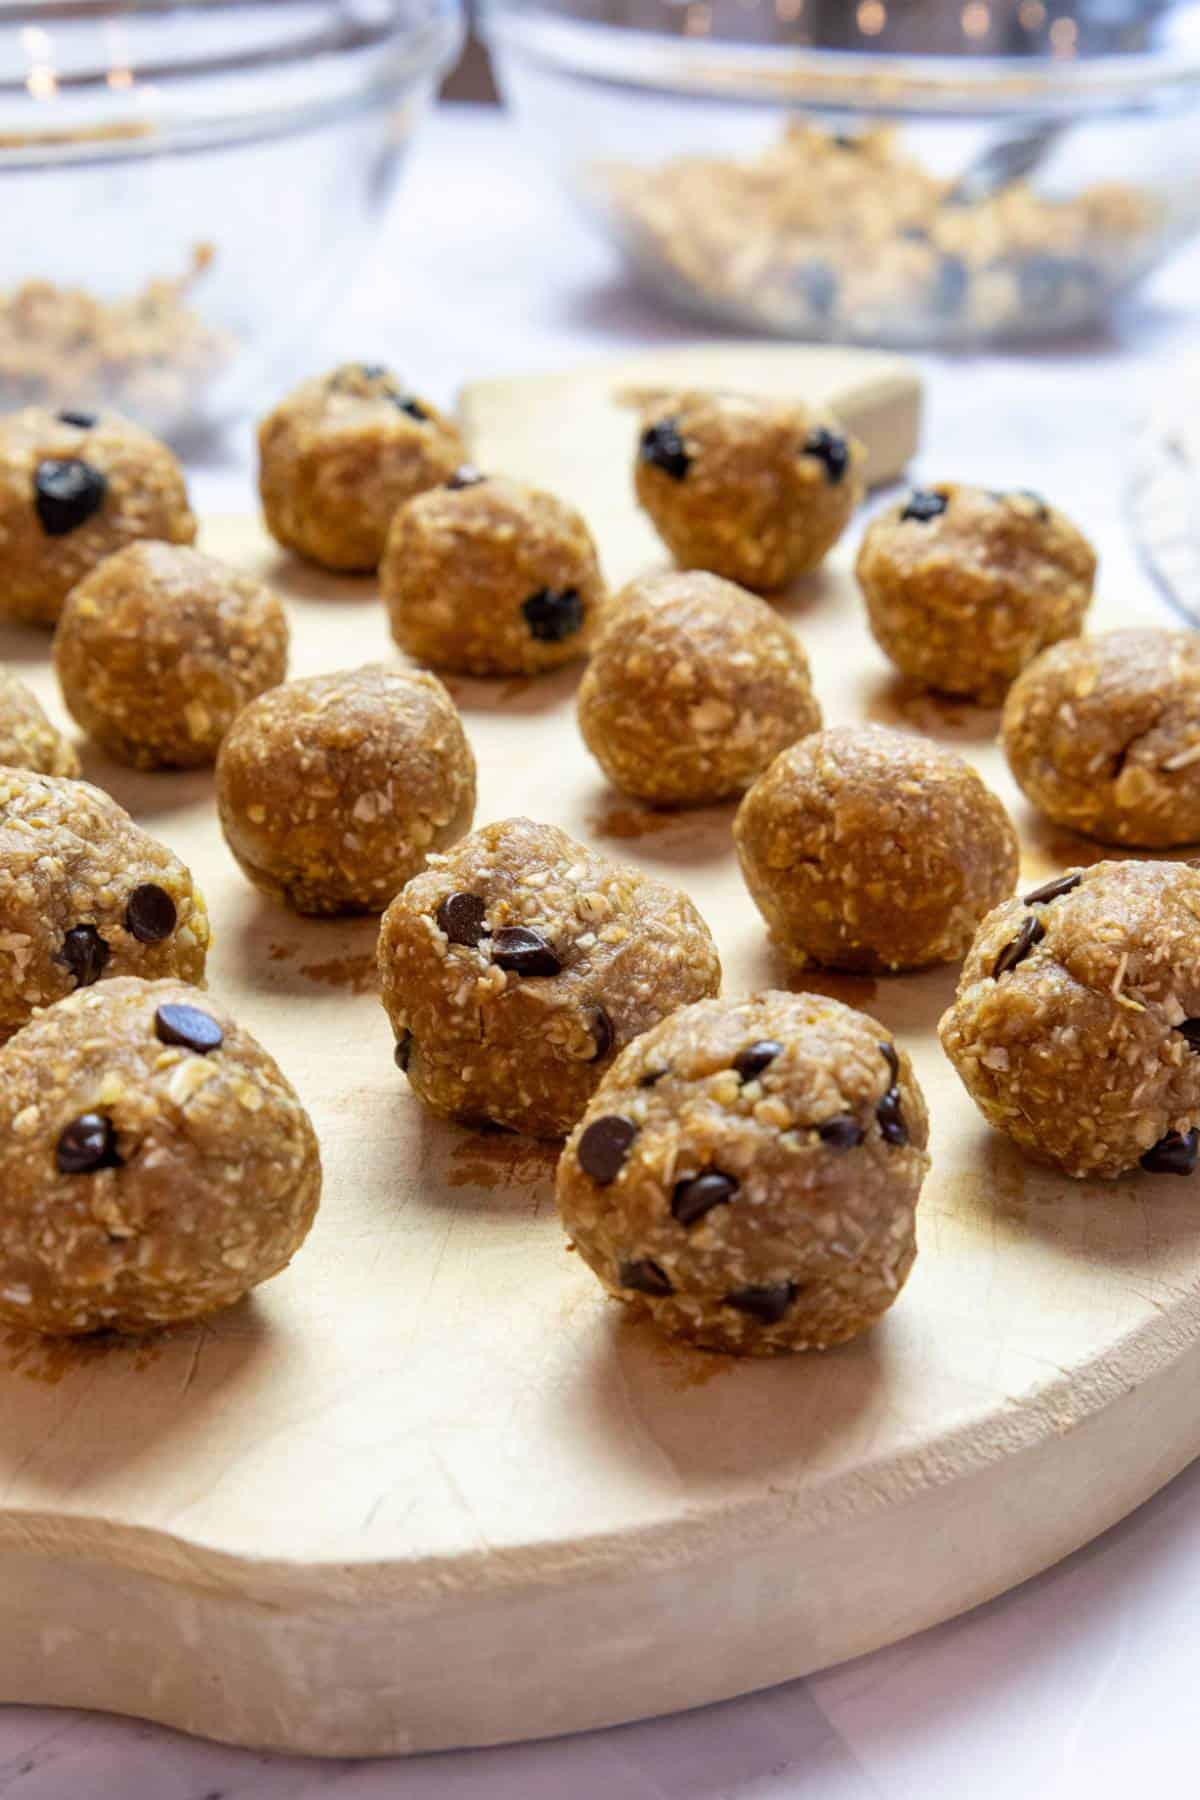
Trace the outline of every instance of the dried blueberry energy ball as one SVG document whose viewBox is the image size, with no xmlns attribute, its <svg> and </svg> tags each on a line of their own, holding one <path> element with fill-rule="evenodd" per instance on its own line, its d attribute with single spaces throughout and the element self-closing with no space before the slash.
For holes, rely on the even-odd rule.
<svg viewBox="0 0 1200 1800">
<path fill-rule="evenodd" d="M 282 604 L 266 586 L 191 548 L 149 541 L 129 546 L 108 558 L 69 593 L 57 628 L 53 655 L 66 706 L 81 727 L 116 760 L 141 768 L 205 766 L 214 762 L 221 741 L 242 705 L 285 678 L 289 632 Z"/>
<path fill-rule="evenodd" d="M 1130 628 L 1067 641 L 1044 652 L 1020 676 L 1008 694 L 1002 721 L 1002 741 L 1012 773 L 1029 799 L 1053 822 L 1107 843 L 1166 849 L 1200 840 L 1200 645 L 1194 632 Z"/>
<path fill-rule="evenodd" d="M 634 581 L 615 598 L 577 694 L 582 737 L 612 783 L 633 796 L 659 806 L 703 804 L 739 795 L 784 747 L 821 726 L 821 713 L 812 691 L 808 660 L 797 638 L 764 601 L 729 582 L 704 572 L 677 572 Z"/>
<path fill-rule="evenodd" d="M 290 682 L 266 692 L 241 711 L 222 744 L 217 764 L 217 803 L 227 843 L 244 872 L 259 890 L 305 914 L 380 912 L 433 851 L 452 842 L 470 827 L 476 798 L 475 763 L 458 712 L 442 684 L 430 674 L 375 666 Z"/>
<path fill-rule="evenodd" d="M 378 568 L 392 515 L 409 497 L 446 480 L 465 460 L 465 449 L 456 426 L 428 402 L 417 397 L 388 368 L 369 364 L 348 364 L 294 389 L 259 425 L 260 493 L 268 529 L 281 544 L 324 568 L 351 573 L 372 571 Z"/>
<path fill-rule="evenodd" d="M 81 773 L 79 759 L 74 749 L 47 717 L 36 698 L 26 685 L 7 669 L 0 665 L 0 767 L 12 767 L 55 776 L 76 777 Z"/>
<path fill-rule="evenodd" d="M 307 1113 L 269 1054 L 212 999 L 176 981 L 124 978 L 70 998 L 39 1015 L 0 1050 L 0 1318 L 39 1332 L 71 1336 L 106 1329 L 137 1333 L 199 1317 L 231 1304 L 286 1266 L 309 1232 L 321 1193 L 318 1144 Z"/>
<path fill-rule="evenodd" d="M 556 496 L 506 479 L 477 477 L 464 482 L 461 474 L 447 485 L 418 497 L 396 513 L 379 576 L 396 642 L 415 659 L 439 668 L 481 676 L 533 674 L 556 668 L 586 653 L 604 601 L 604 588 L 595 546 L 581 514 Z"/>
<path fill-rule="evenodd" d="M 34 1011 L 109 977 L 177 977 L 192 984 L 202 982 L 210 933 L 206 908 L 188 870 L 170 851 L 138 827 L 114 800 L 89 784 L 0 767 L 0 1043 L 25 1023 Z"/>
<path fill-rule="evenodd" d="M 1190 1174 L 1200 1153 L 1200 873 L 1186 864 L 1129 860 L 1073 870 L 997 907 L 983 922 L 963 966 L 955 1001 L 940 1022 L 942 1046 L 986 1120 L 1031 1155 L 1076 1177 L 1115 1177 L 1139 1165 L 1152 1174 Z"/>
<path fill-rule="evenodd" d="M 1078 634 L 1092 596 L 1097 557 L 1090 544 L 1067 518 L 1031 491 L 996 492 L 958 484 L 915 490 L 874 519 L 864 535 L 856 566 L 872 632 L 883 651 L 902 672 L 935 691 L 997 703 L 1020 670 L 1048 645 Z"/>
<path fill-rule="evenodd" d="M 813 963 L 853 971 L 894 971 L 954 960 L 964 953 L 982 916 L 1013 890 L 1018 874 L 1018 845 L 1013 828 L 1002 805 L 967 762 L 930 742 L 877 727 L 829 729 L 803 739 L 781 754 L 749 790 L 737 813 L 733 834 L 746 883 L 779 950 L 798 967 Z"/>
<path fill-rule="evenodd" d="M 384 915 L 379 943 L 383 1001 L 397 1038 L 396 1059 L 420 1099 L 436 1113 L 470 1124 L 492 1123 L 539 1138 L 560 1138 L 570 1130 L 614 1056 L 625 1044 L 679 1006 L 719 991 L 721 966 L 707 926 L 684 893 L 630 868 L 613 865 L 556 828 L 516 817 L 473 833 L 406 886 Z"/>
<path fill-rule="evenodd" d="M 904 1284 L 916 1255 L 914 1213 L 928 1164 L 926 1105 L 908 1058 L 878 1022 L 829 998 L 769 992 L 745 1001 L 709 1000 L 676 1012 L 627 1048 L 608 1072 L 563 1151 L 558 1173 L 558 1199 L 564 1225 L 579 1252 L 610 1293 L 669 1333 L 705 1347 L 749 1356 L 825 1347 L 856 1337 L 886 1313 Z"/>
<path fill-rule="evenodd" d="M 673 558 L 684 569 L 704 569 L 759 592 L 775 591 L 819 564 L 843 532 L 863 493 L 863 450 L 830 416 L 812 413 L 802 405 L 726 393 L 687 392 L 657 404 L 644 415 L 635 464 L 635 492 Z"/>
<path fill-rule="evenodd" d="M 59 413 L 32 407 L 0 418 L 0 542 L 3 546 L 3 580 L 0 584 L 0 618 L 52 626 L 70 589 L 106 557 L 132 541 L 149 538 L 190 545 L 197 533 L 180 467 L 166 447 L 147 432 L 114 414 Z"/>
</svg>

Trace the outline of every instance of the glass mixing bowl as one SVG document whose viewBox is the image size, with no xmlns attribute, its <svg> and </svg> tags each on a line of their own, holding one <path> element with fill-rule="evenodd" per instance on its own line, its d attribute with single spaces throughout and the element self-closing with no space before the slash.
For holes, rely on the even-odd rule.
<svg viewBox="0 0 1200 1800">
<path fill-rule="evenodd" d="M 972 344 L 1071 330 L 1093 320 L 1198 227 L 1200 207 L 1200 0 L 586 0 L 484 0 L 485 25 L 503 90 L 546 165 L 559 168 L 589 214 L 601 222 L 639 277 L 679 304 L 727 324 L 807 338 L 910 346 Z"/>
<path fill-rule="evenodd" d="M 460 39 L 458 0 L 39 0 L 18 6 L 0 1 L 0 205 L 8 222 L 0 242 L 0 409 L 36 402 L 83 411 L 108 405 L 173 438 L 224 421 L 261 400 L 266 382 L 288 371 L 327 301 L 344 287 L 407 144 Z"/>
</svg>

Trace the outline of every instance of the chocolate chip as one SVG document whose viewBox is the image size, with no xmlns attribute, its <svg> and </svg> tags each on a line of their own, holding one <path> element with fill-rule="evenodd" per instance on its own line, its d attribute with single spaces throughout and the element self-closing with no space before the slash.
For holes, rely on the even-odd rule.
<svg viewBox="0 0 1200 1800">
<path fill-rule="evenodd" d="M 370 363 L 360 363 L 355 371 L 350 372 L 367 381 L 376 382 L 389 378 L 390 372 L 386 365 Z"/>
<path fill-rule="evenodd" d="M 155 1033 L 162 1044 L 182 1047 L 203 1055 L 219 1049 L 224 1041 L 223 1029 L 211 1015 L 198 1008 L 186 1004 L 168 1003 L 158 1007 L 155 1014 Z"/>
<path fill-rule="evenodd" d="M 138 941 L 144 944 L 158 943 L 168 938 L 174 930 L 177 922 L 177 908 L 170 894 L 156 884 L 148 883 L 137 886 L 130 895 L 124 917 L 125 929 Z"/>
<path fill-rule="evenodd" d="M 909 1141 L 909 1132 L 903 1117 L 898 1083 L 899 1067 L 899 1058 L 894 1046 L 889 1043 L 880 1043 L 879 1048 L 888 1066 L 891 1077 L 891 1084 L 876 1106 L 876 1116 L 883 1139 L 894 1146 L 905 1146 Z"/>
<path fill-rule="evenodd" d="M 676 1183 L 672 1194 L 671 1211 L 675 1219 L 685 1226 L 691 1226 L 716 1206 L 729 1203 L 737 1192 L 739 1184 L 736 1179 L 715 1168 L 710 1168 Z"/>
<path fill-rule="evenodd" d="M 838 285 L 837 275 L 831 265 L 818 259 L 813 259 L 804 262 L 797 271 L 795 278 L 810 312 L 816 317 L 826 319 L 832 313 L 837 299 Z"/>
<path fill-rule="evenodd" d="M 619 1175 L 639 1129 L 630 1119 L 615 1114 L 603 1116 L 589 1124 L 580 1137 L 576 1153 L 580 1168 L 600 1186 L 610 1185 Z"/>
<path fill-rule="evenodd" d="M 1075 872 L 1053 878 L 1024 896 L 1023 904 L 1028 905 L 1046 903 L 1068 894 L 1081 884 L 1083 874 Z"/>
<path fill-rule="evenodd" d="M 819 1137 L 832 1148 L 839 1151 L 846 1151 L 858 1146 L 864 1139 L 865 1134 L 862 1127 L 852 1114 L 835 1115 L 817 1128 Z"/>
<path fill-rule="evenodd" d="M 679 429 L 677 419 L 666 418 L 645 429 L 640 439 L 639 456 L 642 462 L 659 469 L 677 481 L 683 481 L 687 476 L 692 460 Z"/>
<path fill-rule="evenodd" d="M 914 489 L 910 494 L 900 514 L 900 521 L 929 522 L 946 511 L 948 502 L 945 496 L 931 490 Z"/>
<path fill-rule="evenodd" d="M 522 602 L 521 610 L 532 636 L 538 641 L 550 643 L 561 642 L 578 633 L 584 624 L 585 609 L 582 597 L 576 589 L 553 590 L 544 588 L 532 594 Z"/>
<path fill-rule="evenodd" d="M 34 475 L 34 506 L 44 533 L 52 537 L 67 535 L 82 525 L 100 509 L 104 502 L 108 485 L 106 476 L 91 465 L 78 458 L 46 458 L 37 464 Z"/>
<path fill-rule="evenodd" d="M 638 1081 L 638 1087 L 644 1089 L 650 1089 L 657 1085 L 668 1074 L 668 1070 L 664 1067 L 648 1070 L 642 1074 Z"/>
<path fill-rule="evenodd" d="M 1022 488 L 1014 490 L 1017 496 L 1029 502 L 1035 509 L 1038 521 L 1043 523 L 1049 520 L 1050 514 L 1050 509 L 1044 498 L 1034 490 Z"/>
<path fill-rule="evenodd" d="M 1188 1175 L 1192 1173 L 1200 1156 L 1200 1131 L 1194 1128 L 1185 1133 L 1169 1132 L 1141 1156 L 1140 1165 L 1149 1172 Z"/>
<path fill-rule="evenodd" d="M 966 263 L 958 255 L 946 254 L 940 260 L 934 280 L 931 297 L 932 310 L 943 318 L 954 318 L 962 312 L 969 286 L 969 275 Z"/>
<path fill-rule="evenodd" d="M 784 1046 L 776 1040 L 759 1040 L 744 1048 L 734 1057 L 732 1066 L 743 1083 L 752 1081 L 766 1069 L 783 1051 Z"/>
<path fill-rule="evenodd" d="M 110 947 L 93 925 L 80 925 L 70 929 L 65 933 L 61 950 L 56 960 L 65 965 L 75 978 L 76 988 L 89 987 L 99 980 L 111 954 Z"/>
<path fill-rule="evenodd" d="M 999 979 L 1017 967 L 1045 935 L 1045 927 L 1037 916 L 1031 915 L 1023 923 L 1018 933 L 999 953 L 993 966 L 992 974 L 995 979 Z"/>
<path fill-rule="evenodd" d="M 444 484 L 449 490 L 459 490 L 483 483 L 486 479 L 482 472 L 472 464 L 463 464 L 451 474 Z"/>
<path fill-rule="evenodd" d="M 920 243 L 929 242 L 929 232 L 926 227 L 916 224 L 909 224 L 900 229 L 898 236 L 902 241 Z"/>
<path fill-rule="evenodd" d="M 1017 278 L 1020 301 L 1025 312 L 1036 317 L 1063 310 L 1076 310 L 1094 300 L 1100 277 L 1098 268 L 1084 258 L 1043 252 L 1031 255 L 1017 266 Z"/>
<path fill-rule="evenodd" d="M 404 1030 L 397 1038 L 394 1049 L 394 1061 L 398 1069 L 403 1072 L 407 1072 L 411 1058 L 413 1039 L 411 1031 Z"/>
<path fill-rule="evenodd" d="M 469 892 L 455 892 L 444 898 L 437 907 L 435 916 L 438 927 L 452 944 L 474 948 L 489 932 L 486 920 L 486 904 L 482 898 Z"/>
<path fill-rule="evenodd" d="M 427 422 L 431 416 L 427 408 L 413 396 L 400 394 L 392 396 L 392 402 L 395 407 L 418 422 Z"/>
<path fill-rule="evenodd" d="M 1186 1019 L 1176 1028 L 1186 1040 L 1191 1050 L 1200 1053 L 1200 1019 Z"/>
<path fill-rule="evenodd" d="M 621 1286 L 641 1293 L 659 1297 L 668 1296 L 674 1291 L 670 1280 L 659 1264 L 651 1259 L 623 1260 L 618 1267 L 618 1281 Z"/>
<path fill-rule="evenodd" d="M 66 1174 L 91 1173 L 103 1168 L 121 1166 L 116 1147 L 116 1135 L 110 1119 L 99 1113 L 84 1113 L 71 1121 L 62 1129 L 56 1144 L 56 1164 L 59 1171 Z"/>
<path fill-rule="evenodd" d="M 594 1042 L 595 1048 L 592 1060 L 599 1060 L 605 1057 L 611 1049 L 614 1041 L 614 1030 L 611 1019 L 603 1006 L 596 1004 L 586 1009 L 586 1024 Z"/>
<path fill-rule="evenodd" d="M 561 972 L 562 964 L 554 949 L 542 934 L 535 930 L 522 927 L 506 927 L 497 931 L 493 938 L 493 961 L 501 968 L 524 977 L 555 976 Z"/>
<path fill-rule="evenodd" d="M 724 1296 L 723 1304 L 735 1309 L 765 1325 L 770 1325 L 779 1322 L 791 1307 L 799 1291 L 798 1285 L 792 1281 L 766 1285 L 748 1286 Z"/>
<path fill-rule="evenodd" d="M 843 436 L 824 427 L 819 427 L 810 433 L 805 442 L 804 454 L 817 458 L 824 466 L 830 485 L 838 485 L 844 478 L 850 459 L 848 444 Z"/>
<path fill-rule="evenodd" d="M 831 135 L 831 143 L 836 147 L 844 151 L 857 152 L 860 148 L 860 140 L 858 136 L 844 133 L 836 133 Z"/>
<path fill-rule="evenodd" d="M 56 415 L 59 422 L 84 430 L 91 430 L 97 423 L 97 415 L 87 412 L 72 410 L 60 410 Z"/>
</svg>

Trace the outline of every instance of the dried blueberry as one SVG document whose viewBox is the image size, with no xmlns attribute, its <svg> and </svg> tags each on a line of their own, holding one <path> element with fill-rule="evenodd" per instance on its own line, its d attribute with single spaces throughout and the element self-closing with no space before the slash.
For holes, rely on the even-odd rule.
<svg viewBox="0 0 1200 1800">
<path fill-rule="evenodd" d="M 531 595 L 522 602 L 521 609 L 531 635 L 539 641 L 550 643 L 562 642 L 579 632 L 584 622 L 585 609 L 582 597 L 576 589 L 555 590 L 544 588 Z"/>
<path fill-rule="evenodd" d="M 635 1259 L 620 1262 L 618 1269 L 618 1281 L 622 1287 L 656 1297 L 665 1297 L 674 1292 L 670 1280 L 659 1264 L 651 1259 Z"/>
<path fill-rule="evenodd" d="M 735 1309 L 765 1325 L 775 1324 L 783 1318 L 797 1297 L 800 1288 L 793 1281 L 757 1286 L 748 1286 L 724 1296 L 723 1304 Z"/>
<path fill-rule="evenodd" d="M 92 1173 L 100 1169 L 121 1166 L 116 1146 L 116 1134 L 111 1120 L 106 1115 L 90 1112 L 78 1116 L 67 1124 L 60 1133 L 56 1145 L 56 1164 L 59 1171 L 66 1174 Z"/>
<path fill-rule="evenodd" d="M 804 445 L 804 454 L 817 458 L 824 466 L 829 483 L 835 486 L 842 481 L 849 465 L 849 450 L 847 442 L 843 436 L 821 426 L 809 434 Z"/>
<path fill-rule="evenodd" d="M 103 506 L 108 486 L 106 475 L 79 458 L 46 458 L 37 464 L 34 474 L 34 507 L 46 536 L 56 537 L 67 535 L 82 525 Z"/>
<path fill-rule="evenodd" d="M 995 960 L 992 971 L 993 978 L 997 980 L 1017 967 L 1045 935 L 1045 927 L 1038 917 L 1031 915 L 1023 923 L 1017 935 L 1004 946 Z"/>
<path fill-rule="evenodd" d="M 682 1224 L 690 1227 L 716 1206 L 729 1203 L 739 1189 L 737 1179 L 715 1168 L 710 1168 L 676 1183 L 672 1194 L 671 1211 L 675 1219 Z"/>
<path fill-rule="evenodd" d="M 61 949 L 56 959 L 67 967 L 74 977 L 77 989 L 94 985 L 100 978 L 111 954 L 111 948 L 94 926 L 89 924 L 73 927 L 65 933 Z"/>
<path fill-rule="evenodd" d="M 666 418 L 648 427 L 642 434 L 639 447 L 639 457 L 643 463 L 658 468 L 677 481 L 683 481 L 687 476 L 692 460 L 687 450 L 676 419 Z"/>
<path fill-rule="evenodd" d="M 932 490 L 915 489 L 909 495 L 900 514 L 900 521 L 929 522 L 946 511 L 948 503 L 946 496 Z"/>
<path fill-rule="evenodd" d="M 1192 1173 L 1200 1156 L 1200 1131 L 1194 1128 L 1184 1133 L 1168 1132 L 1140 1158 L 1141 1167 L 1151 1173 L 1167 1173 L 1186 1176 Z"/>
</svg>

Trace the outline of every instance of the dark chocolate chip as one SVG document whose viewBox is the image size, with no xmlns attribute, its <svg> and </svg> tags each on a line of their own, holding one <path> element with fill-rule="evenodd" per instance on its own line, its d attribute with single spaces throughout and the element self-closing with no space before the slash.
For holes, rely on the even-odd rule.
<svg viewBox="0 0 1200 1800">
<path fill-rule="evenodd" d="M 852 1114 L 835 1115 L 817 1128 L 819 1137 L 833 1149 L 841 1151 L 846 1151 L 858 1146 L 864 1139 L 865 1134 L 862 1127 Z"/>
<path fill-rule="evenodd" d="M 1191 1050 L 1200 1053 L 1200 1019 L 1186 1019 L 1176 1028 L 1186 1040 Z"/>
<path fill-rule="evenodd" d="M 75 978 L 76 988 L 89 987 L 99 980 L 111 954 L 111 948 L 93 925 L 80 925 L 70 929 L 65 933 L 61 950 L 56 960 L 65 965 Z"/>
<path fill-rule="evenodd" d="M 357 366 L 357 375 L 368 381 L 379 381 L 389 377 L 390 372 L 386 365 L 362 363 Z"/>
<path fill-rule="evenodd" d="M 889 1042 L 881 1042 L 878 1047 L 886 1062 L 894 1083 L 899 1073 L 899 1057 L 894 1045 Z"/>
<path fill-rule="evenodd" d="M 577 589 L 568 588 L 562 590 L 542 589 L 532 594 L 522 602 L 521 610 L 532 636 L 538 641 L 550 643 L 561 642 L 578 633 L 583 626 L 585 614 L 584 602 Z"/>
<path fill-rule="evenodd" d="M 1014 491 L 1018 497 L 1026 500 L 1034 506 L 1039 522 L 1047 522 L 1050 516 L 1050 508 L 1044 497 L 1034 490 L 1026 488 L 1021 488 Z"/>
<path fill-rule="evenodd" d="M 805 442 L 803 454 L 815 457 L 823 463 L 829 484 L 837 485 L 843 480 L 850 461 L 849 448 L 845 437 L 824 427 L 819 427 L 810 433 Z"/>
<path fill-rule="evenodd" d="M 615 1034 L 611 1019 L 604 1007 L 598 1004 L 594 1004 L 586 1010 L 586 1024 L 594 1042 L 595 1048 L 592 1060 L 599 1060 L 605 1057 L 612 1048 Z"/>
<path fill-rule="evenodd" d="M 156 884 L 148 883 L 137 886 L 129 896 L 124 921 L 126 929 L 136 940 L 144 944 L 151 944 L 165 941 L 174 930 L 177 922 L 177 908 L 170 894 Z"/>
<path fill-rule="evenodd" d="M 455 892 L 444 898 L 438 905 L 435 916 L 438 927 L 452 944 L 474 948 L 489 932 L 486 920 L 486 904 L 482 898 L 469 892 Z"/>
<path fill-rule="evenodd" d="M 106 475 L 79 458 L 46 458 L 37 464 L 34 474 L 34 506 L 44 533 L 52 537 L 67 535 L 82 525 L 103 506 L 108 486 Z"/>
<path fill-rule="evenodd" d="M 483 483 L 486 479 L 483 473 L 472 464 L 463 464 L 453 472 L 444 484 L 446 488 L 453 490 L 459 490 Z"/>
<path fill-rule="evenodd" d="M 1153 1173 L 1167 1173 L 1186 1176 L 1192 1173 L 1200 1156 L 1200 1131 L 1194 1128 L 1185 1133 L 1169 1132 L 1141 1156 L 1140 1161 L 1142 1168 Z"/>
<path fill-rule="evenodd" d="M 915 489 L 910 494 L 900 514 L 901 521 L 929 522 L 946 511 L 948 502 L 945 496 L 932 490 Z"/>
<path fill-rule="evenodd" d="M 941 317 L 949 319 L 961 314 L 967 295 L 969 284 L 969 275 L 966 263 L 957 255 L 947 254 L 942 256 L 934 278 L 931 299 L 932 310 Z"/>
<path fill-rule="evenodd" d="M 430 414 L 427 408 L 413 396 L 399 394 L 392 397 L 392 402 L 395 407 L 418 422 L 428 422 Z"/>
<path fill-rule="evenodd" d="M 891 1084 L 876 1106 L 876 1116 L 884 1141 L 896 1146 L 905 1146 L 909 1141 L 909 1132 L 903 1117 L 898 1081 L 899 1069 L 899 1057 L 892 1043 L 880 1043 L 879 1048 L 888 1066 L 891 1077 Z"/>
<path fill-rule="evenodd" d="M 610 1185 L 620 1173 L 637 1133 L 637 1126 L 628 1118 L 615 1114 L 600 1117 L 587 1126 L 579 1140 L 576 1153 L 580 1168 L 600 1186 Z"/>
<path fill-rule="evenodd" d="M 116 1147 L 116 1135 L 110 1119 L 99 1113 L 85 1113 L 70 1121 L 60 1133 L 56 1147 L 56 1165 L 60 1172 L 67 1174 L 91 1173 L 104 1168 L 119 1166 L 120 1162 Z"/>
<path fill-rule="evenodd" d="M 1082 875 L 1079 871 L 1053 878 L 1024 896 L 1023 904 L 1030 905 L 1048 903 L 1073 891 L 1082 882 Z"/>
<path fill-rule="evenodd" d="M 926 227 L 916 224 L 909 224 L 900 229 L 898 236 L 902 241 L 918 243 L 924 243 L 929 241 L 929 233 Z"/>
<path fill-rule="evenodd" d="M 56 415 L 59 422 L 84 430 L 91 430 L 97 423 L 97 415 L 83 411 L 69 410 L 60 410 Z"/>
<path fill-rule="evenodd" d="M 677 481 L 683 481 L 687 476 L 692 460 L 679 429 L 676 418 L 666 418 L 648 427 L 640 437 L 639 456 L 642 462 L 659 469 Z"/>
<path fill-rule="evenodd" d="M 644 1089 L 650 1089 L 657 1085 L 668 1074 L 666 1067 L 648 1070 L 639 1078 L 638 1087 Z"/>
<path fill-rule="evenodd" d="M 561 972 L 562 964 L 554 949 L 542 934 L 535 930 L 523 927 L 506 927 L 497 931 L 492 940 L 493 961 L 501 968 L 524 977 L 555 976 Z"/>
<path fill-rule="evenodd" d="M 860 140 L 857 135 L 842 133 L 831 134 L 831 143 L 836 147 L 845 151 L 857 152 L 860 148 Z"/>
<path fill-rule="evenodd" d="M 1018 933 L 999 953 L 993 966 L 992 974 L 995 979 L 999 979 L 1017 967 L 1045 935 L 1045 927 L 1037 916 L 1031 915 L 1023 923 Z"/>
<path fill-rule="evenodd" d="M 668 1296 L 674 1291 L 670 1280 L 659 1264 L 651 1259 L 623 1260 L 618 1267 L 618 1281 L 621 1286 L 644 1294 L 660 1297 Z"/>
<path fill-rule="evenodd" d="M 779 1322 L 791 1307 L 799 1291 L 798 1285 L 792 1281 L 766 1285 L 748 1286 L 724 1296 L 723 1304 L 735 1309 L 765 1325 L 770 1325 Z"/>
<path fill-rule="evenodd" d="M 692 1226 L 716 1206 L 729 1203 L 737 1192 L 739 1184 L 736 1179 L 715 1168 L 709 1168 L 676 1183 L 672 1194 L 671 1211 L 675 1219 L 685 1226 Z"/>
<path fill-rule="evenodd" d="M 158 1007 L 155 1014 L 155 1030 L 157 1038 L 164 1044 L 182 1047 L 204 1055 L 219 1049 L 224 1041 L 223 1029 L 211 1015 L 198 1008 L 186 1004 L 168 1003 Z"/>
<path fill-rule="evenodd" d="M 804 262 L 797 271 L 795 278 L 810 312 L 816 317 L 824 319 L 829 317 L 835 306 L 838 290 L 838 278 L 831 265 L 818 259 L 813 259 Z"/>
<path fill-rule="evenodd" d="M 744 1048 L 734 1057 L 732 1065 L 743 1083 L 752 1081 L 766 1069 L 783 1051 L 784 1046 L 776 1040 L 759 1040 Z"/>
<path fill-rule="evenodd" d="M 398 1069 L 403 1072 L 407 1072 L 411 1058 L 413 1039 L 411 1031 L 404 1030 L 397 1038 L 394 1049 L 394 1061 Z"/>
</svg>

